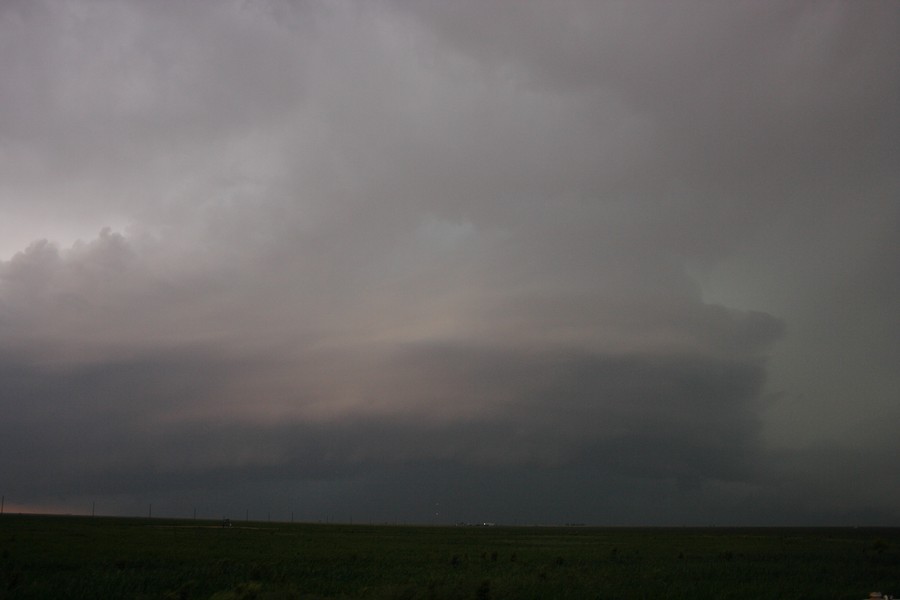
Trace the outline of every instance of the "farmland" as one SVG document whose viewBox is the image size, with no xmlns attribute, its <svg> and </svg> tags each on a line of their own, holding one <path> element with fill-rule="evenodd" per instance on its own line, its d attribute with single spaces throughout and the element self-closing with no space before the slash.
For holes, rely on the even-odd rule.
<svg viewBox="0 0 900 600">
<path fill-rule="evenodd" d="M 900 593 L 900 529 L 757 529 L 481 527 L 435 527 L 235 522 L 229 529 L 211 521 L 43 516 L 7 514 L 0 516 L 0 599 L 70 598 L 198 598 L 220 600 L 244 598 L 397 598 L 472 599 L 526 598 L 833 598 L 862 599 L 871 591 Z"/>
</svg>

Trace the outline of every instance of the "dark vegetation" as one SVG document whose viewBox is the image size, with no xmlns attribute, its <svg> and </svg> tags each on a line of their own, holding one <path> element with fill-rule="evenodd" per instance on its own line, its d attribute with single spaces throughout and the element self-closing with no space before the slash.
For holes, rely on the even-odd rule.
<svg viewBox="0 0 900 600">
<path fill-rule="evenodd" d="M 862 599 L 872 591 L 900 593 L 900 529 L 680 529 L 437 527 L 240 523 L 225 529 L 216 522 L 111 518 L 5 515 L 0 516 L 0 599 L 71 598 L 110 599 L 235 599 L 328 598 L 469 599 L 632 598 L 677 599 L 833 598 Z"/>
</svg>

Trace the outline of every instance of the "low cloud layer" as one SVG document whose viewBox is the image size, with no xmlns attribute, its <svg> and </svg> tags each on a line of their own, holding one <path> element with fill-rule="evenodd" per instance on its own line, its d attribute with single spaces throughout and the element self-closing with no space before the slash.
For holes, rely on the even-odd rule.
<svg viewBox="0 0 900 600">
<path fill-rule="evenodd" d="M 895 523 L 900 516 L 889 502 L 858 492 L 876 486 L 894 492 L 889 463 L 897 384 L 897 191 L 900 11 L 887 4 L 603 5 L 572 0 L 549 7 L 540 2 L 199 2 L 186 6 L 86 1 L 6 3 L 0 10 L 0 96 L 0 211 L 0 458 L 3 492 L 16 506 L 77 511 L 96 502 L 108 512 L 188 515 L 190 511 L 343 520 L 744 524 Z"/>
</svg>

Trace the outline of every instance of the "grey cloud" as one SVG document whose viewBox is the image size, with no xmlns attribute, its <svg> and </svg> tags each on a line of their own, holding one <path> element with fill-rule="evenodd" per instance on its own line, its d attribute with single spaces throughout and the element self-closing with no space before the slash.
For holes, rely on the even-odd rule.
<svg viewBox="0 0 900 600">
<path fill-rule="evenodd" d="M 281 479 L 291 486 L 338 485 L 342 480 L 365 481 L 372 472 L 398 473 L 413 465 L 442 464 L 452 472 L 535 469 L 552 482 L 554 469 L 586 470 L 604 478 L 635 477 L 662 482 L 672 478 L 691 483 L 745 477 L 759 451 L 756 400 L 763 372 L 755 362 L 730 362 L 700 357 L 597 356 L 571 350 L 550 353 L 452 346 L 414 347 L 390 353 L 371 370 L 361 369 L 344 355 L 324 380 L 295 383 L 296 403 L 311 395 L 320 403 L 340 406 L 344 393 L 355 395 L 352 413 L 322 418 L 239 424 L 233 411 L 251 404 L 264 419 L 268 398 L 243 398 L 236 407 L 227 389 L 233 384 L 235 363 L 197 347 L 100 365 L 67 367 L 8 366 L 4 374 L 3 409 L 20 415 L 3 429 L 5 465 L 11 492 L 44 497 L 59 489 L 105 497 L 150 495 L 154 490 L 183 491 L 214 497 L 225 488 L 247 495 L 259 483 Z M 400 500 L 382 490 L 385 503 Z M 242 378 L 250 366 L 241 361 Z"/>
<path fill-rule="evenodd" d="M 597 115 L 616 114 L 614 106 L 628 107 L 618 121 L 630 119 L 641 126 L 627 133 L 626 140 L 638 133 L 646 140 L 629 158 L 625 171 L 604 172 L 608 162 L 592 152 L 594 172 L 600 175 L 587 189 L 606 198 L 618 196 L 617 190 L 629 190 L 629 203 L 649 204 L 662 221 L 647 223 L 657 235 L 668 236 L 682 251 L 719 254 L 780 214 L 783 206 L 800 203 L 805 211 L 836 200 L 835 185 L 845 192 L 873 177 L 881 177 L 895 152 L 897 120 L 892 117 L 900 88 L 896 67 L 898 14 L 890 5 L 792 5 L 757 3 L 725 7 L 694 6 L 661 7 L 655 2 L 600 7 L 576 1 L 552 8 L 538 2 L 449 5 L 439 2 L 397 3 L 454 48 L 480 62 L 493 62 L 500 73 L 507 66 L 524 81 L 523 86 L 535 85 L 553 95 L 591 99 L 590 108 L 573 119 L 598 139 L 616 134 L 617 128 L 596 121 Z"/>
<path fill-rule="evenodd" d="M 728 520 L 839 519 L 864 505 L 858 496 L 816 512 L 812 497 L 789 490 L 785 478 L 811 487 L 826 454 L 804 453 L 803 445 L 832 435 L 852 465 L 868 456 L 857 438 L 865 423 L 890 422 L 895 357 L 896 197 L 897 12 L 883 4 L 742 4 L 731 6 L 515 2 L 243 3 L 150 4 L 86 2 L 6 3 L 0 10 L 2 80 L 0 238 L 0 381 L 10 452 L 2 468 L 29 498 L 105 496 L 123 509 L 153 493 L 177 505 L 213 489 L 238 507 L 252 498 L 251 487 L 353 510 L 358 497 L 379 498 L 381 515 L 431 514 L 431 503 L 400 498 L 410 488 L 455 497 L 462 518 L 503 505 L 534 485 L 543 491 L 518 513 L 534 521 L 556 510 L 637 521 L 643 513 L 674 523 L 700 506 Z M 862 389 L 861 411 L 838 397 Z"/>
</svg>

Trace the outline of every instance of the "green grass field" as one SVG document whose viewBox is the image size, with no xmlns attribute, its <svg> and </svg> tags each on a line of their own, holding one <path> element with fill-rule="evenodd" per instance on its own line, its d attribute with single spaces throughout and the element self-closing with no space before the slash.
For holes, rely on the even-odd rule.
<svg viewBox="0 0 900 600">
<path fill-rule="evenodd" d="M 221 600 L 243 598 L 423 598 L 446 599 L 652 598 L 656 599 L 705 598 L 843 598 L 860 600 L 873 591 L 900 593 L 900 529 L 665 529 L 364 526 L 262 523 L 237 523 L 230 529 L 209 521 L 5 515 L 0 516 L 0 599 L 69 598 L 197 598 Z"/>
</svg>

